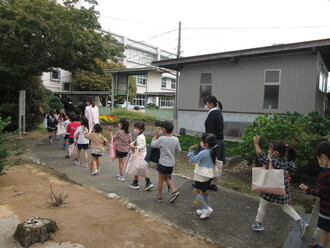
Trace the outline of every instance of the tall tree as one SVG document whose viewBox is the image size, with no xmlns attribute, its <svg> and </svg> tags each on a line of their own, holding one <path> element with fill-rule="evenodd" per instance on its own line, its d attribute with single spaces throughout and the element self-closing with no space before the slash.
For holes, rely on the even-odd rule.
<svg viewBox="0 0 330 248">
<path fill-rule="evenodd" d="M 117 41 L 112 37 L 96 31 L 100 26 L 98 19 L 99 13 L 92 7 L 88 9 L 85 8 L 77 9 L 72 5 L 77 1 L 66 1 L 64 6 L 58 4 L 52 0 L 0 0 L 0 70 L 0 77 L 2 81 L 0 87 L 20 87 L 24 80 L 29 75 L 41 75 L 42 72 L 48 71 L 53 67 L 59 67 L 66 70 L 71 71 L 78 68 L 91 71 L 100 71 L 101 69 L 95 61 L 95 57 L 104 60 L 109 59 L 116 61 L 117 56 L 122 56 L 123 47 L 118 45 Z M 89 2 L 96 4 L 96 1 Z"/>
</svg>

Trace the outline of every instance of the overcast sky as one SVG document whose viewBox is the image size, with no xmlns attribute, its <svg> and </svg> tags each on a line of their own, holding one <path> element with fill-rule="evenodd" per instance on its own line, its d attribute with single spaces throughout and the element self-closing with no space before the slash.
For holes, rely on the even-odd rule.
<svg viewBox="0 0 330 248">
<path fill-rule="evenodd" d="M 165 50 L 175 53 L 178 42 L 178 28 L 180 20 L 182 25 L 181 44 L 182 56 L 189 56 L 258 47 L 281 43 L 290 43 L 310 40 L 330 38 L 330 0 L 203 0 L 169 0 L 165 1 L 147 0 L 127 0 L 123 1 L 105 0 L 98 0 L 99 5 L 97 8 L 100 12 L 100 22 L 103 29 L 124 35 L 135 40 L 142 41 L 159 47 Z"/>
</svg>

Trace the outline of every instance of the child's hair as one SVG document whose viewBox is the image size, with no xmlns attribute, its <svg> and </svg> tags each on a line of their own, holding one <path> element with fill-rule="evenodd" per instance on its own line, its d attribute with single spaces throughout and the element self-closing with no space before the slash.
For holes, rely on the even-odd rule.
<svg viewBox="0 0 330 248">
<path fill-rule="evenodd" d="M 125 133 L 129 133 L 128 129 L 129 131 L 129 123 L 126 118 L 121 118 L 119 122 L 119 123 L 123 124 L 122 125 L 121 129 L 125 131 Z"/>
<path fill-rule="evenodd" d="M 161 128 L 165 128 L 166 132 L 169 134 L 171 134 L 173 132 L 174 126 L 172 122 L 167 120 L 166 120 L 162 122 L 161 122 L 160 126 Z"/>
<path fill-rule="evenodd" d="M 281 142 L 271 142 L 269 146 L 273 151 L 277 151 L 279 153 L 281 158 L 284 158 L 286 154 L 288 162 L 289 161 L 292 161 L 296 159 L 297 156 L 295 151 L 294 148 Z"/>
<path fill-rule="evenodd" d="M 93 128 L 96 134 L 97 133 L 102 133 L 102 128 L 100 124 L 95 124 Z"/>
<path fill-rule="evenodd" d="M 143 130 L 141 131 L 140 131 L 139 135 L 143 133 L 145 129 L 145 124 L 141 121 L 139 121 L 135 123 L 134 126 L 134 127 L 140 129 L 138 130 Z"/>
<path fill-rule="evenodd" d="M 54 111 L 52 110 L 50 110 L 49 113 L 50 116 L 54 117 Z"/>
<path fill-rule="evenodd" d="M 81 125 L 88 129 L 89 131 L 89 124 L 88 120 L 86 116 L 81 116 L 80 121 L 81 121 Z"/>
<path fill-rule="evenodd" d="M 322 153 L 323 154 L 326 155 L 330 160 L 330 141 L 322 141 L 324 142 L 320 142 L 316 147 L 314 153 L 315 156 L 320 157 Z"/>
<path fill-rule="evenodd" d="M 56 108 L 58 109 L 55 110 L 56 114 L 60 115 L 61 113 L 60 109 Z"/>
<path fill-rule="evenodd" d="M 82 116 L 82 112 L 79 108 L 75 108 L 74 113 L 75 111 L 75 113 L 78 117 Z"/>
<path fill-rule="evenodd" d="M 79 117 L 75 114 L 71 112 L 72 113 L 68 114 L 69 119 L 71 122 L 78 121 L 79 121 Z"/>
<path fill-rule="evenodd" d="M 210 103 L 214 103 L 212 104 L 216 107 L 217 105 L 222 112 L 222 110 L 223 106 L 221 102 L 216 99 L 218 98 L 214 97 L 216 96 L 211 95 L 207 96 L 204 100 L 204 104 L 208 103 L 206 102 Z"/>
<path fill-rule="evenodd" d="M 216 147 L 216 136 L 213 134 L 209 133 L 205 133 L 202 135 L 202 139 L 203 143 L 204 143 L 208 144 L 209 148 L 211 151 L 211 157 L 214 164 L 216 161 L 217 154 Z"/>
</svg>

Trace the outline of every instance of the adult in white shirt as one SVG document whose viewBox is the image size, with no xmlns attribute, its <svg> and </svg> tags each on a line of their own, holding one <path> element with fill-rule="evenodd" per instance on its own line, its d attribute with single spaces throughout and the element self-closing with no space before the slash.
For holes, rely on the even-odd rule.
<svg viewBox="0 0 330 248">
<path fill-rule="evenodd" d="M 86 103 L 87 105 L 85 109 L 85 116 L 87 117 L 89 126 L 89 131 L 90 133 L 93 129 L 93 127 L 94 125 L 99 123 L 99 110 L 95 103 L 93 99 L 88 99 Z"/>
</svg>

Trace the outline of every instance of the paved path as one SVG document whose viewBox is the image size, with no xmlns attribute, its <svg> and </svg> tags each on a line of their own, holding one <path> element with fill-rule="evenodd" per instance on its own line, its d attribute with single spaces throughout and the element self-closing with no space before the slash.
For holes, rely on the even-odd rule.
<svg viewBox="0 0 330 248">
<path fill-rule="evenodd" d="M 192 180 L 174 175 L 172 179 L 180 194 L 176 202 L 172 204 L 168 202 L 169 196 L 167 192 L 167 187 L 164 187 L 164 202 L 160 204 L 153 200 L 152 196 L 156 194 L 156 187 L 158 175 L 154 169 L 149 169 L 150 178 L 155 186 L 150 192 L 146 192 L 141 189 L 135 190 L 128 188 L 128 184 L 132 182 L 132 177 L 127 176 L 125 182 L 118 181 L 115 176 L 118 172 L 118 163 L 116 159 L 111 165 L 107 154 L 101 158 L 102 163 L 101 172 L 96 176 L 91 176 L 89 169 L 74 165 L 72 159 L 64 159 L 65 152 L 60 149 L 60 143 L 49 144 L 46 139 L 33 142 L 32 151 L 32 156 L 63 174 L 75 182 L 92 187 L 102 191 L 106 194 L 110 193 L 114 193 L 128 199 L 141 209 L 154 214 L 164 221 L 170 223 L 187 232 L 207 238 L 220 245 L 226 247 L 244 248 L 255 247 L 273 248 L 282 247 L 290 230 L 293 223 L 277 206 L 270 206 L 267 211 L 266 218 L 264 223 L 265 231 L 261 233 L 251 231 L 251 225 L 255 217 L 257 211 L 259 200 L 239 193 L 221 188 L 216 192 L 211 192 L 210 197 L 212 206 L 214 211 L 209 219 L 204 220 L 200 220 L 196 212 L 197 206 L 193 203 L 192 188 L 191 184 Z M 33 141 L 24 140 L 28 143 Z M 141 185 L 145 186 L 143 180 Z"/>
</svg>

